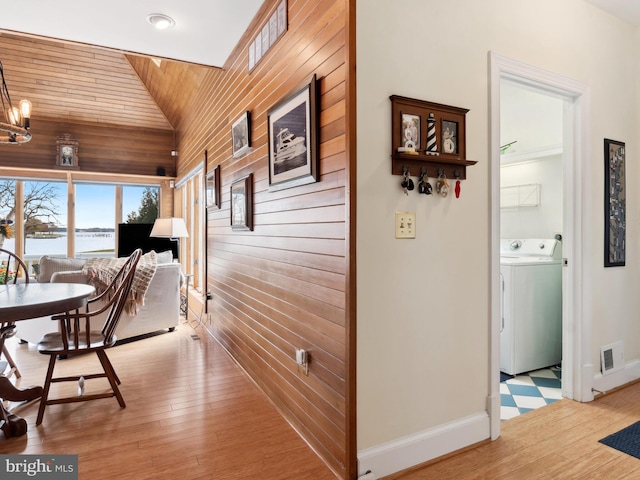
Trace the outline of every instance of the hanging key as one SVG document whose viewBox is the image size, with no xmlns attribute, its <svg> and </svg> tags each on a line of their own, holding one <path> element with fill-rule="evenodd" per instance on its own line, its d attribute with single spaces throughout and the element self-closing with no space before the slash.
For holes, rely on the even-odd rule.
<svg viewBox="0 0 640 480">
<path fill-rule="evenodd" d="M 418 192 L 422 194 L 431 195 L 432 193 L 432 187 L 428 180 L 426 169 L 427 168 L 423 168 L 421 172 L 421 175 L 419 179 L 418 188 Z"/>
<path fill-rule="evenodd" d="M 446 197 L 448 195 L 449 189 L 449 184 L 445 174 L 444 173 L 440 173 L 438 177 L 438 179 L 436 183 L 436 192 L 442 196 L 442 197 Z"/>
<path fill-rule="evenodd" d="M 415 188 L 413 180 L 409 177 L 409 173 L 408 169 L 404 169 L 403 174 L 404 179 L 401 183 L 401 187 L 403 188 L 405 195 L 408 195 L 408 191 L 410 191 L 414 189 Z"/>
</svg>

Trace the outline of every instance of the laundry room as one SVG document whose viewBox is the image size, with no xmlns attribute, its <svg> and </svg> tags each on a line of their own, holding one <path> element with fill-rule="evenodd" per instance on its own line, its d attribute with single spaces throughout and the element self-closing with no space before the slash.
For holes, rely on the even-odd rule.
<svg viewBox="0 0 640 480">
<path fill-rule="evenodd" d="M 505 420 L 555 401 L 561 397 L 562 321 L 562 275 L 563 189 L 563 119 L 564 99 L 550 92 L 519 82 L 503 78 L 500 90 L 501 142 L 500 193 L 500 250 L 501 312 L 500 359 L 502 404 L 500 417 Z"/>
<path fill-rule="evenodd" d="M 501 162 L 501 193 L 500 206 L 501 238 L 553 238 L 558 234 L 562 234 L 563 220 L 562 210 L 563 202 L 563 100 L 514 81 L 501 80 Z"/>
</svg>

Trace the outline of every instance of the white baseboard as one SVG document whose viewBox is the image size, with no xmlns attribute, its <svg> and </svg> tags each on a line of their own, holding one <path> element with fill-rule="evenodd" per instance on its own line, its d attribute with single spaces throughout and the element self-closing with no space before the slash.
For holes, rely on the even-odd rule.
<svg viewBox="0 0 640 480">
<path fill-rule="evenodd" d="M 463 448 L 490 438 L 490 424 L 487 412 L 483 412 L 421 432 L 373 447 L 362 450 L 358 453 L 359 469 L 359 475 L 363 475 L 366 471 L 371 471 L 378 479 L 426 462 Z"/>
<path fill-rule="evenodd" d="M 623 386 L 640 378 L 640 360 L 635 360 L 625 364 L 624 368 L 608 375 L 596 374 L 593 378 L 593 388 L 598 392 L 606 392 L 615 388 Z"/>
</svg>

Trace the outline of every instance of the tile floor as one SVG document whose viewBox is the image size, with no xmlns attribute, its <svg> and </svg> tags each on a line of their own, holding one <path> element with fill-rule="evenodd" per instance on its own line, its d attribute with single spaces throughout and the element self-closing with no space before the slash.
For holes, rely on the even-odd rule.
<svg viewBox="0 0 640 480">
<path fill-rule="evenodd" d="M 501 381 L 500 387 L 501 399 L 501 420 L 507 420 L 532 410 L 552 403 L 562 398 L 561 391 L 561 368 L 553 367 L 517 375 L 514 377 Z"/>
</svg>

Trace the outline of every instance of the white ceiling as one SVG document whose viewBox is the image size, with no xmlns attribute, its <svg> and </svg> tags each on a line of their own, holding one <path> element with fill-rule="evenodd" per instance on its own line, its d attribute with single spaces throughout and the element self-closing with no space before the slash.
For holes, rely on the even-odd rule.
<svg viewBox="0 0 640 480">
<path fill-rule="evenodd" d="M 16 3 L 12 0 L 0 0 L 0 30 L 25 33 L 117 49 L 124 51 L 212 66 L 222 67 L 261 6 L 264 0 L 55 0 L 28 0 Z M 171 17 L 177 22 L 173 28 L 162 31 L 156 30 L 145 19 L 151 13 L 161 13 Z"/>
<path fill-rule="evenodd" d="M 585 0 L 588 2 L 622 19 L 635 26 L 640 26 L 640 0 Z"/>
<path fill-rule="evenodd" d="M 223 66 L 235 46 L 247 28 L 262 4 L 263 0 L 58 0 L 28 0 L 16 3 L 12 0 L 0 0 L 0 30 L 19 32 L 113 48 L 124 51 L 218 67 Z M 640 25 L 640 0 L 585 0 L 590 3 L 634 25 Z M 176 26 L 166 31 L 155 30 L 145 19 L 150 13 L 161 13 L 171 16 L 176 22 Z"/>
</svg>

